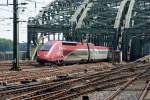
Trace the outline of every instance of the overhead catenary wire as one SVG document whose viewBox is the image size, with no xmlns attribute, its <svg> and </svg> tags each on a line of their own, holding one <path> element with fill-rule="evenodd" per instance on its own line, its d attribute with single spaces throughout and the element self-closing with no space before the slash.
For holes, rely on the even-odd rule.
<svg viewBox="0 0 150 100">
<path fill-rule="evenodd" d="M 18 3 L 19 17 L 20 21 L 21 21 L 19 25 L 19 33 L 22 29 L 21 26 L 25 26 L 27 25 L 27 21 L 29 17 L 34 17 L 37 13 L 38 15 L 39 10 L 42 9 L 43 6 L 47 5 L 50 1 L 48 0 L 49 1 L 45 0 L 37 0 L 39 1 L 33 0 L 18 0 L 19 5 Z M 4 30 L 10 30 L 10 29 L 12 26 L 12 24 L 8 25 L 3 23 L 12 23 L 13 18 L 12 17 L 13 13 L 12 9 L 13 5 L 13 1 L 12 3 L 13 0 L 8 0 L 9 1 L 7 6 L 0 6 L 0 13 L 1 11 L 0 19 L 1 25 L 0 27 L 5 27 L 6 29 Z M 4 35 L 2 36 L 8 38 L 12 39 L 11 36 L 12 38 L 11 33 L 12 35 L 12 30 L 10 31 L 4 31 L 2 28 L 0 34 L 0 35 Z M 21 35 L 21 34 L 25 33 L 26 35 L 27 31 L 24 31 L 20 33 L 20 41 L 26 41 L 26 38 L 22 38 Z M 22 4 L 27 4 L 25 5 L 20 5 Z M 26 7 L 25 9 L 22 7 Z M 6 27 L 9 26 L 8 28 Z M 0 0 L 1 2 L 2 0 Z M 23 29 L 25 29 L 24 27 Z M 4 0 L 5 1 L 7 0 Z"/>
</svg>

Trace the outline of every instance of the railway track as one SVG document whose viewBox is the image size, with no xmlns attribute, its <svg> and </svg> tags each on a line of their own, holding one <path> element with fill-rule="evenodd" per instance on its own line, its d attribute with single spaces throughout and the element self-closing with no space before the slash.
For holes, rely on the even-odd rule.
<svg viewBox="0 0 150 100">
<path fill-rule="evenodd" d="M 33 64 L 33 65 L 38 63 L 34 61 L 24 60 L 20 60 L 19 63 L 21 65 L 29 65 Z M 12 65 L 12 61 L 0 61 L 0 65 Z"/>
<path fill-rule="evenodd" d="M 138 100 L 144 100 L 144 99 L 148 92 L 148 90 L 150 86 L 150 81 L 148 81 L 144 88 L 142 93 Z"/>
<path fill-rule="evenodd" d="M 46 89 L 45 87 L 44 89 L 42 84 L 42 89 L 39 90 L 39 87 L 37 91 L 35 91 L 25 94 L 27 95 L 24 94 L 20 96 L 13 98 L 9 98 L 12 100 L 19 99 L 17 98 L 21 99 L 22 98 L 20 97 L 25 98 L 26 96 L 31 98 L 28 98 L 28 100 L 33 99 L 40 99 L 38 98 L 44 99 L 43 96 L 44 96 L 48 97 L 46 96 L 52 94 L 55 92 L 55 95 L 57 91 L 56 90 L 60 90 L 58 91 L 62 90 L 62 91 L 68 88 L 69 87 L 72 87 L 72 83 L 76 84 L 75 83 L 77 82 L 78 84 L 80 80 L 81 82 L 81 79 L 77 79 L 73 81 L 70 81 L 70 80 L 66 82 L 61 82 L 63 83 L 59 82 L 59 84 L 55 84 L 54 86 L 49 87 L 49 85 L 47 85 Z M 10 95 L 8 94 L 13 95 L 10 93 L 14 93 L 14 94 L 22 92 L 22 91 L 25 92 L 25 89 L 27 90 L 27 88 L 24 89 L 21 89 L 17 90 L 13 91 L 15 90 L 11 91 L 8 91 L 0 93 L 2 97 L 2 93 L 4 95 Z M 45 93 L 49 91 L 50 89 L 50 93 L 44 94 L 42 93 Z M 38 94 L 39 94 L 39 93 L 43 95 L 34 96 Z M 31 89 L 30 87 L 30 91 L 32 89 L 33 91 L 33 87 Z M 86 83 L 86 84 L 90 84 L 88 83 L 90 82 Z M 56 91 L 53 91 L 51 90 L 55 90 Z M 60 92 L 57 93 L 60 94 Z M 75 87 L 74 89 L 76 89 Z M 71 86 L 70 85 L 71 83 Z M 31 97 L 32 96 L 34 97 Z"/>
<path fill-rule="evenodd" d="M 31 69 L 35 68 L 33 69 L 38 68 L 38 66 L 41 67 L 38 65 L 39 64 L 34 61 L 20 61 L 19 64 L 23 70 L 26 69 Z M 0 64 L 0 71 L 9 71 L 13 65 L 14 64 L 10 61 L 1 61 Z"/>
<path fill-rule="evenodd" d="M 0 82 L 10 83 L 23 81 L 24 80 L 33 80 L 41 78 L 53 77 L 61 75 L 66 75 L 76 73 L 83 73 L 87 71 L 92 71 L 103 70 L 107 70 L 102 68 L 105 66 L 109 71 L 110 67 L 104 64 L 105 65 L 101 64 L 102 65 L 96 64 L 88 64 L 90 65 L 85 64 L 83 65 L 76 65 L 64 66 L 60 67 L 48 68 L 42 68 L 31 70 L 31 69 L 23 71 L 17 72 L 9 72 L 11 71 L 7 72 L 9 71 L 4 72 L 0 72 Z"/>
<path fill-rule="evenodd" d="M 0 91 L 0 95 L 4 94 L 11 95 L 12 95 L 12 98 L 8 98 L 11 100 L 16 100 L 24 98 L 25 100 L 29 100 L 33 99 L 35 100 L 39 100 L 39 98 L 45 100 L 56 100 L 54 99 L 60 100 L 64 100 L 74 98 L 79 96 L 85 94 L 95 91 L 99 91 L 107 88 L 114 87 L 119 85 L 123 85 L 122 88 L 118 89 L 115 94 L 116 94 L 115 96 L 121 91 L 135 80 L 136 80 L 146 74 L 149 69 L 149 63 L 147 64 L 143 64 L 135 66 L 135 64 L 132 64 L 127 66 L 114 68 L 110 70 L 106 71 L 101 71 L 84 75 L 82 77 L 78 77 L 71 79 L 59 82 L 59 84 L 57 84 L 49 86 L 48 84 L 52 83 L 53 82 L 47 83 L 46 84 L 46 85 L 41 84 L 42 89 L 37 85 L 37 87 L 36 87 L 36 85 L 32 87 L 31 85 L 30 90 L 26 89 L 28 88 L 23 89 L 21 88 L 15 92 L 10 91 L 9 90 L 9 94 L 7 94 L 8 91 L 6 91 L 2 93 Z M 14 97 L 13 93 L 15 93 L 15 98 Z M 37 88 L 33 89 L 33 87 L 35 87 Z M 106 100 L 110 100 L 112 99 L 108 99 Z M 16 97 L 16 93 L 17 95 Z M 44 86 L 46 87 L 43 87 Z"/>
<path fill-rule="evenodd" d="M 135 80 L 139 78 L 139 76 L 140 76 L 145 73 L 146 73 L 147 69 L 146 69 L 143 71 L 139 72 L 139 73 L 132 76 L 132 75 L 130 76 L 129 74 L 128 78 L 126 77 L 128 79 L 123 78 L 125 77 L 116 78 L 112 78 L 112 76 L 110 81 L 107 81 L 107 80 L 100 82 L 103 83 L 102 85 L 98 84 L 100 83 L 96 81 L 95 84 L 92 82 L 91 81 L 92 85 L 90 89 L 89 87 L 91 86 L 88 86 L 85 88 L 82 87 L 78 88 L 78 91 L 76 90 L 78 92 L 71 94 L 71 92 L 69 92 L 69 95 L 61 96 L 61 98 L 56 99 L 59 100 L 65 100 L 80 96 L 81 95 L 94 91 L 99 90 L 99 91 L 107 88 L 116 86 L 117 85 L 123 84 L 120 88 L 116 90 L 116 92 L 111 95 L 111 96 L 106 99 L 107 100 L 114 100 L 112 99 L 116 96 L 125 88 Z M 98 87 L 94 88 L 92 87 L 95 87 L 96 83 Z"/>
<path fill-rule="evenodd" d="M 66 79 L 63 78 L 50 80 L 46 81 L 42 81 L 35 84 L 27 84 L 23 86 L 19 86 L 19 85 L 14 88 L 10 87 L 11 88 L 7 89 L 0 90 L 0 96 L 5 99 L 14 100 L 18 100 L 22 99 L 27 100 L 40 100 L 38 99 L 47 100 L 63 100 L 72 99 L 85 94 L 91 93 L 95 91 L 101 91 L 110 88 L 114 87 L 118 87 L 118 88 L 111 96 L 106 98 L 106 100 L 112 100 L 118 95 L 125 89 L 132 84 L 138 80 L 148 80 L 148 82 L 143 89 L 140 96 L 139 95 L 139 100 L 143 100 L 146 95 L 148 91 L 150 74 L 149 75 L 150 69 L 150 63 L 148 62 L 145 63 L 145 60 L 143 63 L 143 59 L 141 59 L 134 62 L 123 65 L 119 65 L 113 68 L 107 67 L 109 69 L 103 68 L 105 69 L 95 66 L 96 67 L 91 67 L 92 64 L 83 66 L 82 64 L 81 66 L 75 65 L 62 67 L 58 67 L 49 69 L 45 69 L 29 71 L 14 72 L 6 73 L 0 73 L 0 77 L 3 82 L 7 80 L 8 83 L 17 82 L 23 80 L 29 80 L 33 79 L 49 77 L 56 76 L 67 75 Z M 75 74 L 73 73 L 77 73 L 79 74 L 75 77 L 68 78 L 69 73 L 70 74 Z"/>
</svg>

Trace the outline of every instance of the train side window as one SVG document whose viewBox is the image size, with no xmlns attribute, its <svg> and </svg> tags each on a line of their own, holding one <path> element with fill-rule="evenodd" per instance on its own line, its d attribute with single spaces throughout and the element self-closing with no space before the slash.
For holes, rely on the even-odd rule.
<svg viewBox="0 0 150 100">
<path fill-rule="evenodd" d="M 40 50 L 43 51 L 49 51 L 52 46 L 53 45 L 43 45 Z"/>
<path fill-rule="evenodd" d="M 82 96 L 82 100 L 89 100 L 89 96 Z"/>
<path fill-rule="evenodd" d="M 76 46 L 78 44 L 76 43 L 67 43 L 63 42 L 62 45 Z"/>
</svg>

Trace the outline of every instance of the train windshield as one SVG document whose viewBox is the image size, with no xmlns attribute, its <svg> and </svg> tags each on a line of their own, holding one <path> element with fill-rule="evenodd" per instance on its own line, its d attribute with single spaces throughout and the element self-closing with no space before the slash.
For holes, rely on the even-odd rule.
<svg viewBox="0 0 150 100">
<path fill-rule="evenodd" d="M 43 51 L 49 51 L 52 46 L 53 45 L 51 45 L 45 44 L 47 45 L 43 45 L 40 50 Z"/>
</svg>

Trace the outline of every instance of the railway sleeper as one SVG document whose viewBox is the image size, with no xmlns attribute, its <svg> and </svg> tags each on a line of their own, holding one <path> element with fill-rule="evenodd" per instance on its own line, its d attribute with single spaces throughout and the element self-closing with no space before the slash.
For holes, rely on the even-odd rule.
<svg viewBox="0 0 150 100">
<path fill-rule="evenodd" d="M 59 93 L 59 94 L 64 91 L 66 90 L 57 90 L 59 91 L 50 92 L 38 95 L 37 95 L 30 97 L 31 96 L 22 98 L 25 100 L 34 100 L 32 99 L 37 100 L 42 99 L 42 100 L 47 97 L 51 95 L 51 96 L 54 95 L 55 95 Z M 58 96 L 59 95 L 57 95 L 57 96 Z"/>
<path fill-rule="evenodd" d="M 55 84 L 51 83 L 43 83 L 45 84 L 40 84 L 35 86 L 27 87 L 20 88 L 11 90 L 5 91 L 0 92 L 0 96 L 8 95 L 13 94 L 17 94 L 25 92 L 32 91 L 36 90 L 38 86 L 38 89 L 42 89 L 49 86 L 50 88 L 50 86 Z"/>
<path fill-rule="evenodd" d="M 52 92 L 58 89 L 58 90 L 61 89 L 66 85 L 68 85 L 66 84 L 60 83 L 60 84 L 52 86 L 53 87 L 47 87 L 40 90 L 35 91 L 32 93 L 27 94 L 22 96 L 23 97 L 20 96 L 19 98 L 22 98 L 34 96 L 44 94 L 48 92 Z M 66 87 L 67 87 L 68 86 L 66 86 Z"/>
<path fill-rule="evenodd" d="M 70 94 L 64 95 L 60 98 L 57 98 L 57 100 L 68 100 L 78 97 L 78 96 L 93 92 L 97 90 L 101 90 L 105 88 L 107 88 L 121 84 L 125 83 L 127 80 L 125 80 L 118 82 L 114 83 L 106 84 L 102 86 L 97 87 L 93 87 L 85 88 L 87 86 L 83 86 L 83 88 L 78 88 L 77 87 L 76 92 L 71 92 L 73 93 L 69 92 L 71 93 L 67 92 Z"/>
</svg>

